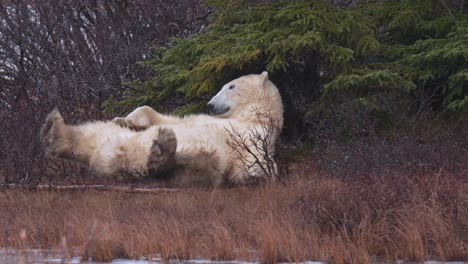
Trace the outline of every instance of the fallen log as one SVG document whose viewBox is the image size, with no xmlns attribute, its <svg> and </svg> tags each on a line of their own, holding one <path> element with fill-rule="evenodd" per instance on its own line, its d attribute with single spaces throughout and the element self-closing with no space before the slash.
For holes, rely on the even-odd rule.
<svg viewBox="0 0 468 264">
<path fill-rule="evenodd" d="M 2 185 L 4 190 L 9 189 L 22 189 L 26 190 L 47 191 L 62 191 L 77 190 L 82 191 L 87 190 L 108 191 L 112 191 L 134 193 L 150 193 L 173 192 L 177 192 L 181 191 L 180 189 L 164 188 L 138 188 L 130 186 L 123 186 L 101 185 L 41 185 L 31 186 L 15 184 Z"/>
</svg>

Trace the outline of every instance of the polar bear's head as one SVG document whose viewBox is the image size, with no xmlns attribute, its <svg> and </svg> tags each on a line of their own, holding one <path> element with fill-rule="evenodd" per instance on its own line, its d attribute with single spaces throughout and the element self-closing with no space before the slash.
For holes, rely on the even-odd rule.
<svg viewBox="0 0 468 264">
<path fill-rule="evenodd" d="M 268 112 L 269 114 L 282 119 L 283 112 L 283 108 L 280 95 L 277 88 L 268 78 L 268 72 L 265 71 L 261 74 L 253 74 L 244 76 L 236 79 L 224 85 L 220 91 L 208 102 L 208 109 L 213 115 L 224 118 L 245 118 L 254 114 L 254 111 L 260 110 Z"/>
</svg>

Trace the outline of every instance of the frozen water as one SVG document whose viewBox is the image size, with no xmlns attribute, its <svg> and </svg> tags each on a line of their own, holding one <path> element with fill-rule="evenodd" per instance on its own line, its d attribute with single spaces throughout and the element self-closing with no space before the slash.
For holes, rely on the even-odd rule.
<svg viewBox="0 0 468 264">
<path fill-rule="evenodd" d="M 77 264 L 81 263 L 86 264 L 102 264 L 101 262 L 89 261 L 82 261 L 82 259 L 78 257 L 68 258 L 61 258 L 57 251 L 45 250 L 30 250 L 20 251 L 0 249 L 0 264 L 53 264 L 57 263 L 70 264 Z M 236 261 L 215 261 L 199 259 L 185 260 L 174 260 L 164 261 L 159 258 L 155 258 L 150 260 L 144 259 L 138 260 L 116 259 L 109 263 L 116 264 L 171 264 L 249 264 L 258 264 L 261 262 L 255 261 L 256 262 Z M 468 262 L 449 262 L 427 261 L 422 264 L 468 264 Z M 325 264 L 325 262 L 307 261 L 299 264 Z M 397 261 L 396 264 L 414 264 L 411 262 Z M 377 260 L 376 264 L 379 264 Z"/>
</svg>

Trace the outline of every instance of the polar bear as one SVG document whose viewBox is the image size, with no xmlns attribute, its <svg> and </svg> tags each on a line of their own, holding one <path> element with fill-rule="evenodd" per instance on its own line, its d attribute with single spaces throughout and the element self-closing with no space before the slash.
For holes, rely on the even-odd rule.
<svg viewBox="0 0 468 264">
<path fill-rule="evenodd" d="M 268 78 L 268 73 L 245 75 L 226 84 L 207 104 L 212 115 L 199 114 L 180 117 L 162 114 L 147 106 L 139 107 L 124 118 L 116 118 L 111 121 L 98 121 L 77 125 L 67 125 L 57 109 L 48 114 L 40 133 L 46 155 L 76 161 L 87 165 L 98 174 L 117 177 L 144 177 L 149 176 L 167 180 L 178 186 L 219 186 L 225 184 L 246 184 L 263 177 L 277 168 L 271 157 L 283 123 L 283 107 L 281 97 L 277 88 Z"/>
</svg>

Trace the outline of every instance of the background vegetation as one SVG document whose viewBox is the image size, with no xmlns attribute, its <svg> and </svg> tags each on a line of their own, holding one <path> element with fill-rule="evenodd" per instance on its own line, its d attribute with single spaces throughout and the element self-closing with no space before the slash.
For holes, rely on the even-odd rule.
<svg viewBox="0 0 468 264">
<path fill-rule="evenodd" d="M 1 172 L 5 180 L 35 184 L 58 176 L 85 175 L 86 171 L 66 163 L 44 160 L 37 136 L 37 132 L 45 114 L 57 105 L 72 123 L 106 116 L 101 113 L 101 105 L 112 116 L 125 113 L 140 105 L 147 104 L 161 111 L 184 114 L 202 111 L 206 102 L 223 83 L 244 74 L 268 70 L 272 79 L 280 88 L 286 108 L 283 136 L 287 143 L 307 151 L 327 145 L 328 150 L 346 143 L 333 152 L 342 153 L 343 148 L 357 149 L 370 154 L 368 158 L 384 156 L 368 148 L 389 137 L 402 139 L 394 133 L 415 136 L 412 142 L 423 141 L 436 142 L 440 139 L 422 136 L 420 132 L 432 128 L 441 128 L 438 134 L 452 134 L 456 144 L 466 146 L 466 138 L 460 135 L 466 130 L 468 34 L 467 1 L 455 0 L 394 1 L 215 1 L 119 1 L 111 3 L 104 1 L 75 1 L 71 4 L 61 0 L 53 0 L 39 3 L 32 1 L 3 1 L 0 6 L 1 25 L 0 46 L 2 59 L 0 64 L 2 138 L 0 142 Z M 455 153 L 463 152 L 467 148 L 456 148 Z M 321 151 L 317 156 L 330 155 Z M 446 132 L 458 128 L 458 133 Z M 346 151 L 346 157 L 355 155 Z M 392 166 L 403 165 L 395 161 Z M 387 151 L 399 152 L 388 147 Z"/>
<path fill-rule="evenodd" d="M 383 170 L 405 167 L 436 169 L 447 158 L 453 161 L 450 169 L 460 169 L 466 156 L 467 102 L 468 21 L 466 1 L 447 1 L 431 0 L 418 1 L 271 1 L 263 3 L 248 1 L 207 1 L 216 9 L 205 32 L 185 38 L 175 38 L 166 46 L 155 49 L 152 58 L 141 63 L 153 69 L 153 77 L 149 80 L 137 80 L 130 85 L 135 89 L 128 90 L 122 101 L 110 100 L 103 105 L 111 113 L 126 113 L 137 106 L 147 104 L 163 112 L 172 111 L 180 115 L 202 111 L 207 100 L 226 82 L 240 75 L 268 70 L 271 78 L 281 90 L 286 111 L 283 139 L 295 148 L 282 152 L 285 161 L 298 158 L 296 148 L 301 148 L 302 156 L 313 156 L 315 163 L 337 172 L 350 174 L 364 168 Z M 445 140 L 452 143 L 441 144 Z"/>
<path fill-rule="evenodd" d="M 203 109 L 203 100 L 209 98 L 224 82 L 242 74 L 267 70 L 281 89 L 290 113 L 314 120 L 315 115 L 351 103 L 385 115 L 391 110 L 384 104 L 392 97 L 409 100 L 408 104 L 399 106 L 407 109 L 408 114 L 413 114 L 422 108 L 430 107 L 438 112 L 446 109 L 463 111 L 467 104 L 466 84 L 467 52 L 467 16 L 445 6 L 443 1 L 365 1 L 345 9 L 323 1 L 283 1 L 273 4 L 252 5 L 245 1 L 210 1 L 219 10 L 212 16 L 213 20 L 204 33 L 186 38 L 176 38 L 168 46 L 156 49 L 152 59 L 143 62 L 154 70 L 154 76 L 150 81 L 135 82 L 127 99 L 117 104 L 111 102 L 107 105 L 109 109 L 120 106 L 126 111 L 144 103 L 166 110 L 165 102 L 173 100 L 180 94 L 186 98 L 178 105 L 178 112 L 182 114 Z M 384 95 L 386 100 L 378 99 Z"/>
</svg>

